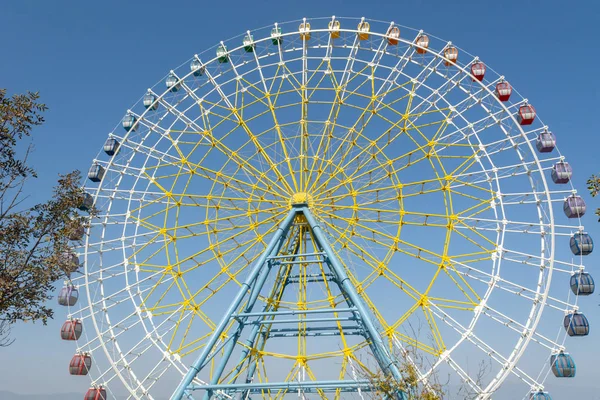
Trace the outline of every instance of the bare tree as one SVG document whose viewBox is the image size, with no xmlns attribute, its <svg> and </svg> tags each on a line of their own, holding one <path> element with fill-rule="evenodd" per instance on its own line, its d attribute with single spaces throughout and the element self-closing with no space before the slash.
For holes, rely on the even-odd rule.
<svg viewBox="0 0 600 400">
<path fill-rule="evenodd" d="M 38 102 L 39 96 L 36 92 L 6 97 L 6 90 L 0 90 L 0 347 L 10 345 L 14 340 L 11 336 L 11 326 L 19 321 L 41 321 L 45 324 L 54 312 L 45 304 L 52 296 L 53 284 L 56 280 L 67 278 L 79 267 L 73 264 L 69 238 L 76 239 L 74 233 L 82 230 L 88 218 L 78 213 L 77 207 L 83 203 L 84 194 L 79 186 L 80 173 L 76 171 L 60 176 L 51 198 L 45 202 L 28 206 L 27 183 L 37 177 L 36 171 L 28 164 L 28 158 L 32 150 L 32 144 L 23 143 L 31 134 L 33 128 L 44 123 L 43 113 L 48 109 L 45 104 Z"/>
</svg>

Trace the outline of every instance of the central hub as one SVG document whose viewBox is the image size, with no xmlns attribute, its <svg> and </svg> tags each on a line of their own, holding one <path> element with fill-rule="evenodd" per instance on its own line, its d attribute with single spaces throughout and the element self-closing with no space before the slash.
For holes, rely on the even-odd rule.
<svg viewBox="0 0 600 400">
<path fill-rule="evenodd" d="M 314 203 L 313 197 L 309 194 L 305 192 L 298 192 L 294 194 L 293 194 L 290 200 L 290 206 L 307 205 L 308 207 L 312 207 Z"/>
</svg>

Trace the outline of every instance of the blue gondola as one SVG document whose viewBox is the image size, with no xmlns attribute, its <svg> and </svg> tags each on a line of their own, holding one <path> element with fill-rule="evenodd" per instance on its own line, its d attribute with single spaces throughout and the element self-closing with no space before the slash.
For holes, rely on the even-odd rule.
<svg viewBox="0 0 600 400">
<path fill-rule="evenodd" d="M 90 168 L 88 172 L 88 177 L 91 181 L 96 183 L 101 181 L 103 178 L 105 174 L 105 168 L 100 165 L 96 163 L 94 163 Z"/>
<path fill-rule="evenodd" d="M 574 194 L 565 199 L 563 206 L 564 214 L 569 218 L 580 218 L 585 214 L 586 210 L 586 204 L 582 197 Z"/>
<path fill-rule="evenodd" d="M 62 306 L 74 306 L 77 302 L 79 296 L 78 289 L 72 285 L 68 284 L 63 287 L 60 291 L 58 297 L 58 304 Z"/>
<path fill-rule="evenodd" d="M 127 131 L 135 131 L 136 129 L 136 125 L 137 119 L 134 115 L 130 114 L 127 114 L 123 119 L 122 124 L 123 128 Z"/>
<path fill-rule="evenodd" d="M 556 139 L 554 134 L 546 131 L 539 134 L 536 141 L 536 147 L 539 153 L 545 153 L 552 152 L 556 145 Z"/>
<path fill-rule="evenodd" d="M 550 363 L 553 374 L 557 377 L 575 377 L 576 371 L 576 366 L 572 357 L 567 353 L 562 352 L 552 355 L 551 358 Z"/>
<path fill-rule="evenodd" d="M 576 312 L 565 315 L 564 319 L 563 324 L 569 336 L 587 336 L 589 333 L 589 322 L 583 313 Z"/>
<path fill-rule="evenodd" d="M 180 88 L 180 83 L 178 77 L 172 71 L 166 79 L 165 83 L 168 89 L 172 92 L 177 92 Z"/>
<path fill-rule="evenodd" d="M 552 400 L 551 396 L 546 392 L 541 391 L 538 391 L 530 393 L 529 400 Z"/>
<path fill-rule="evenodd" d="M 570 285 L 571 289 L 575 295 L 581 295 L 585 296 L 594 293 L 595 288 L 595 284 L 593 278 L 589 273 L 583 272 L 579 272 L 572 275 L 570 279 Z"/>
<path fill-rule="evenodd" d="M 93 197 L 89 193 L 85 192 L 83 194 L 82 200 L 79 206 L 77 207 L 82 211 L 86 211 L 84 212 L 90 211 L 93 205 Z"/>
<path fill-rule="evenodd" d="M 551 177 L 554 183 L 559 184 L 564 184 L 568 183 L 572 175 L 572 169 L 569 163 L 561 161 L 555 164 L 552 169 L 551 173 Z"/>
<path fill-rule="evenodd" d="M 593 241 L 590 235 L 582 232 L 578 232 L 573 235 L 570 240 L 570 246 L 571 250 L 574 255 L 588 255 L 592 253 L 594 248 Z"/>
<path fill-rule="evenodd" d="M 144 95 L 143 100 L 143 104 L 145 108 L 153 111 L 157 109 L 159 104 L 156 102 L 157 98 L 152 92 L 148 92 Z"/>
<path fill-rule="evenodd" d="M 195 77 L 198 77 L 203 75 L 205 71 L 205 68 L 200 60 L 196 58 L 194 58 L 190 63 L 190 69 Z"/>
<path fill-rule="evenodd" d="M 120 143 L 117 139 L 113 138 L 108 138 L 105 143 L 103 147 L 104 152 L 109 156 L 113 156 L 118 153 L 120 147 Z"/>
</svg>

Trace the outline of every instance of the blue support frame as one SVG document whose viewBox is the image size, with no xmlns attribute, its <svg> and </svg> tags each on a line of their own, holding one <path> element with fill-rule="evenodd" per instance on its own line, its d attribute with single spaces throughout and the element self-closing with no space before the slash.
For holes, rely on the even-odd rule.
<svg viewBox="0 0 600 400">
<path fill-rule="evenodd" d="M 222 374 L 236 346 L 245 327 L 249 327 L 250 333 L 237 365 L 235 376 L 239 373 L 246 357 L 250 358 L 248 349 L 256 343 L 260 348 L 269 337 L 279 337 L 294 336 L 292 329 L 285 329 L 286 322 L 297 323 L 298 319 L 273 319 L 280 315 L 317 314 L 313 317 L 304 319 L 305 322 L 333 322 L 342 321 L 353 322 L 356 326 L 348 326 L 349 333 L 363 335 L 368 342 L 371 350 L 383 373 L 401 383 L 403 378 L 395 361 L 388 351 L 374 323 L 370 313 L 331 247 L 320 225 L 310 212 L 306 204 L 295 204 L 272 237 L 267 247 L 255 264 L 197 359 L 192 365 L 172 395 L 170 400 L 179 400 L 185 397 L 192 399 L 191 391 L 204 390 L 204 400 L 210 399 L 215 393 L 243 393 L 242 398 L 250 393 L 259 393 L 263 390 L 283 389 L 292 390 L 302 390 L 306 392 L 343 390 L 342 391 L 372 390 L 372 384 L 363 380 L 287 382 L 252 383 L 256 363 L 250 364 L 245 383 L 219 383 Z M 298 256 L 308 256 L 315 257 L 314 263 L 325 263 L 331 271 L 332 281 L 336 283 L 347 301 L 348 308 L 337 308 L 321 310 L 294 310 L 272 311 L 267 304 L 261 312 L 252 311 L 260 293 L 274 265 L 287 265 L 290 269 Z M 315 243 L 320 253 L 298 254 L 298 246 L 291 254 L 279 255 L 290 230 L 295 226 L 294 222 L 301 214 L 312 232 Z M 221 359 L 213 371 L 212 378 L 208 385 L 193 384 L 194 377 L 221 351 Z M 336 334 L 326 327 L 320 326 L 313 329 L 307 326 L 307 334 L 321 335 L 326 334 Z M 217 343 L 232 320 L 237 321 L 237 326 L 232 330 L 228 339 L 222 343 Z M 271 293 L 284 290 L 289 281 L 276 281 Z M 334 313 L 344 315 L 333 317 L 318 317 L 322 313 Z M 268 334 L 260 334 L 261 326 L 268 325 Z M 397 399 L 405 400 L 406 396 L 403 392 L 397 392 Z M 272 329 L 273 324 L 284 324 L 282 328 Z M 246 300 L 243 310 L 239 311 L 244 299 Z M 264 318 L 250 321 L 252 317 Z"/>
</svg>

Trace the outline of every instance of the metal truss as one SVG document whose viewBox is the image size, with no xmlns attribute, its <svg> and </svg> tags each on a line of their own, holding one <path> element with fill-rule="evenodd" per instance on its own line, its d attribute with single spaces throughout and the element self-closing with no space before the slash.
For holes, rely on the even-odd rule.
<svg viewBox="0 0 600 400">
<path fill-rule="evenodd" d="M 277 337 L 317 336 L 341 334 L 339 322 L 350 324 L 343 327 L 344 333 L 360 335 L 367 341 L 373 355 L 384 374 L 390 376 L 400 384 L 403 380 L 397 363 L 387 349 L 368 309 L 329 243 L 323 230 L 308 208 L 308 202 L 294 204 L 286 217 L 274 233 L 264 253 L 260 256 L 197 359 L 193 364 L 171 397 L 172 400 L 180 400 L 195 391 L 205 391 L 203 399 L 207 400 L 223 394 L 242 393 L 242 399 L 252 393 L 264 393 L 270 390 L 298 391 L 298 393 L 335 392 L 370 391 L 375 383 L 368 380 L 356 380 L 285 382 L 266 382 L 254 383 L 257 363 L 255 359 L 270 338 Z M 327 272 L 346 300 L 347 308 L 335 308 L 312 310 L 273 310 L 272 305 L 277 303 L 277 296 L 281 296 L 286 286 L 295 278 L 289 273 L 302 273 L 293 266 L 301 264 L 306 268 L 310 264 L 322 264 L 319 269 Z M 220 381 L 235 347 L 246 332 L 247 337 L 232 379 L 226 383 Z M 288 277 L 284 279 L 276 279 L 269 296 L 264 300 L 266 304 L 262 311 L 252 311 L 268 278 L 272 274 Z M 217 355 L 221 355 L 208 385 L 193 383 L 195 377 L 203 371 Z M 305 234 L 314 236 L 315 251 L 308 253 L 299 252 L 299 236 Z M 237 377 L 245 364 L 249 365 L 244 383 L 236 383 Z M 303 329 L 279 328 L 291 324 L 303 324 Z M 291 249 L 285 249 L 286 238 L 291 235 L 295 238 L 291 242 Z M 230 323 L 234 325 L 229 336 L 223 340 L 223 335 Z M 404 400 L 406 395 L 398 390 L 397 399 Z"/>
</svg>

